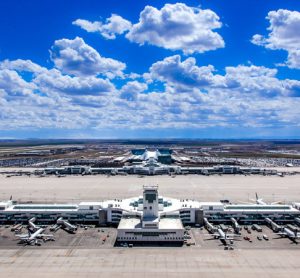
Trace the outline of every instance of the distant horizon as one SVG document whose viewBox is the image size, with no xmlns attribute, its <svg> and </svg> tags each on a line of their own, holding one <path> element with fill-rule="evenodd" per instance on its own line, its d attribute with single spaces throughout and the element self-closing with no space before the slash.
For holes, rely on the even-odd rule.
<svg viewBox="0 0 300 278">
<path fill-rule="evenodd" d="M 258 138 L 251 137 L 247 138 L 204 138 L 206 137 L 200 138 L 178 138 L 180 137 L 174 138 L 154 138 L 156 137 L 150 138 L 137 138 L 139 137 L 133 138 L 128 138 L 125 137 L 121 138 L 0 138 L 0 142 L 13 141 L 61 141 L 98 141 L 96 140 L 103 141 L 146 141 L 183 141 L 300 141 L 300 137 L 290 138 L 279 138 L 281 137 L 273 138 L 268 138 L 270 137 L 262 138 L 264 137 Z"/>
</svg>

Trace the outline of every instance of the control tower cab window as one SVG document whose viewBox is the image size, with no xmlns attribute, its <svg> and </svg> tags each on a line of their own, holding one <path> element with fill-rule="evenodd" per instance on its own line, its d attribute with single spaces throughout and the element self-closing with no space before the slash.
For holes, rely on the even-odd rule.
<svg viewBox="0 0 300 278">
<path fill-rule="evenodd" d="M 145 197 L 145 198 L 149 203 L 153 203 L 154 200 L 156 200 L 156 194 L 154 193 L 147 193 Z"/>
</svg>

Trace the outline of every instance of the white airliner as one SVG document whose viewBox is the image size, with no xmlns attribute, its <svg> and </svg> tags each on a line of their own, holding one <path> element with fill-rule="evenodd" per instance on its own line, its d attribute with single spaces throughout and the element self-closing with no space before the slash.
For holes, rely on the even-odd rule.
<svg viewBox="0 0 300 278">
<path fill-rule="evenodd" d="M 257 198 L 253 199 L 248 199 L 253 202 L 255 203 L 253 204 L 262 205 L 273 205 L 280 204 L 283 202 L 281 201 L 274 202 L 270 203 L 265 203 L 267 202 L 263 201 L 263 198 L 259 198 L 257 193 L 255 193 L 255 197 Z M 254 203 L 244 202 L 239 201 L 239 202 L 247 204 L 252 204 Z"/>
<path fill-rule="evenodd" d="M 208 234 L 214 237 L 216 239 L 222 240 L 223 241 L 230 240 L 234 240 L 236 236 L 237 237 L 240 237 L 240 235 L 234 234 L 228 234 L 224 232 L 221 228 L 219 228 L 216 230 L 218 231 L 212 234 Z"/>
<path fill-rule="evenodd" d="M 300 238 L 300 234 L 297 233 L 297 231 L 293 232 L 293 231 L 285 227 L 282 232 L 276 233 L 282 237 L 286 237 L 294 241 L 295 241 L 295 240 Z"/>
<path fill-rule="evenodd" d="M 30 244 L 36 244 L 38 243 L 38 239 L 42 239 L 45 240 L 50 239 L 54 240 L 54 236 L 51 234 L 44 234 L 42 233 L 46 230 L 42 228 L 39 228 L 38 230 L 31 234 L 30 235 L 30 231 L 28 234 L 16 235 L 16 237 L 18 237 L 22 243 Z"/>
</svg>

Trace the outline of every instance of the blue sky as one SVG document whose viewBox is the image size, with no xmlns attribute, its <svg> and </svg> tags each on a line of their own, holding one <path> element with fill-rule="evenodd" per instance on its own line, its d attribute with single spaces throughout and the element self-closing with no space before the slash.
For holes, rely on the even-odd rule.
<svg viewBox="0 0 300 278">
<path fill-rule="evenodd" d="M 227 0 L 187 1 L 71 1 L 19 1 L 0 1 L 0 138 L 169 138 L 300 138 L 300 1 Z"/>
</svg>

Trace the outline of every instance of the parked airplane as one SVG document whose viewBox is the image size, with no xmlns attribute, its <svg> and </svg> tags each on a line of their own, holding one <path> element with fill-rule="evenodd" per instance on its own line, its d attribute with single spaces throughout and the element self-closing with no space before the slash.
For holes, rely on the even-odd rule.
<svg viewBox="0 0 300 278">
<path fill-rule="evenodd" d="M 224 232 L 221 228 L 218 228 L 216 232 L 212 234 L 208 234 L 208 235 L 213 236 L 212 240 L 220 240 L 224 246 L 228 246 L 228 242 L 226 241 L 230 241 L 230 245 L 234 244 L 232 243 L 234 242 L 232 241 L 237 239 L 234 237 L 238 237 L 241 235 L 233 234 L 228 234 Z"/>
<path fill-rule="evenodd" d="M 252 203 L 259 205 L 273 205 L 280 204 L 283 202 L 281 201 L 274 202 L 270 203 L 267 203 L 263 201 L 263 198 L 259 198 L 257 193 L 255 193 L 256 198 L 254 199 L 248 199 L 254 203 L 245 202 L 241 202 L 241 203 L 250 204 L 254 204 Z"/>
<path fill-rule="evenodd" d="M 45 241 L 45 240 L 49 239 L 54 240 L 54 236 L 51 234 L 44 234 L 42 233 L 46 230 L 42 228 L 39 228 L 38 230 L 31 234 L 29 231 L 28 234 L 16 235 L 20 240 L 21 243 L 25 243 L 30 245 L 34 244 L 38 245 L 38 240 L 41 239 Z"/>
<path fill-rule="evenodd" d="M 283 237 L 287 237 L 291 239 L 295 239 L 300 238 L 300 234 L 297 233 L 297 231 L 294 232 L 290 230 L 291 229 L 284 227 L 286 228 L 283 228 L 282 232 L 277 233 L 277 235 L 279 235 Z"/>
<path fill-rule="evenodd" d="M 215 239 L 226 240 L 234 240 L 235 237 L 239 237 L 240 235 L 233 234 L 229 234 L 225 233 L 222 229 L 218 228 L 216 232 L 210 235 L 214 236 Z"/>
<path fill-rule="evenodd" d="M 291 229 L 285 227 L 282 232 L 276 233 L 282 237 L 286 237 L 290 239 L 296 243 L 299 243 L 295 240 L 298 239 L 300 238 L 300 234 L 297 233 L 297 231 L 294 232 L 290 230 Z"/>
</svg>

